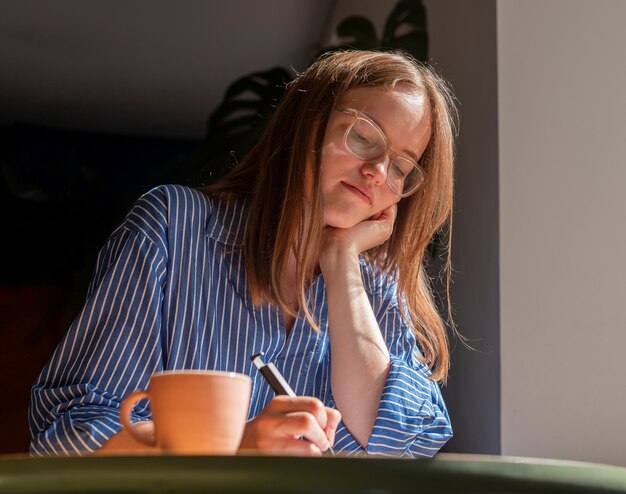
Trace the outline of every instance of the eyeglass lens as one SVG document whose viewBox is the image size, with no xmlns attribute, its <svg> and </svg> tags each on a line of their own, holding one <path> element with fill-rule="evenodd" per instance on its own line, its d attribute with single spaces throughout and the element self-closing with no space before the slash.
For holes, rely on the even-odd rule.
<svg viewBox="0 0 626 494">
<path fill-rule="evenodd" d="M 385 135 L 367 119 L 355 116 L 353 123 L 348 129 L 345 136 L 345 147 L 353 154 L 360 159 L 369 160 L 379 157 L 388 149 Z M 424 179 L 422 170 L 413 160 L 391 153 L 387 173 L 387 182 L 391 190 L 398 195 L 407 195 L 413 192 L 420 186 Z"/>
</svg>

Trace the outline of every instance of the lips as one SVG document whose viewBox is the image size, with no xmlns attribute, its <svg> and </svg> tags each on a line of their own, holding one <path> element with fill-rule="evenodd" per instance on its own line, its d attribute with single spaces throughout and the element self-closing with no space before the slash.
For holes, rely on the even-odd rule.
<svg viewBox="0 0 626 494">
<path fill-rule="evenodd" d="M 349 190 L 366 202 L 370 205 L 373 203 L 373 198 L 371 192 L 369 189 L 353 184 L 348 183 L 342 181 L 341 183 Z"/>
</svg>

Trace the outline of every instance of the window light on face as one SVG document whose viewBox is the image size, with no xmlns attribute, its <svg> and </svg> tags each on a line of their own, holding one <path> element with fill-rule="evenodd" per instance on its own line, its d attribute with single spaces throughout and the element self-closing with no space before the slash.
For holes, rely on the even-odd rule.
<svg viewBox="0 0 626 494">
<path fill-rule="evenodd" d="M 426 177 L 423 168 L 414 160 L 408 157 L 397 154 L 390 149 L 387 138 L 381 128 L 368 117 L 358 110 L 350 108 L 337 110 L 352 116 L 352 121 L 346 130 L 343 141 L 345 149 L 359 159 L 370 161 L 389 153 L 386 183 L 392 192 L 402 197 L 406 197 L 414 193 L 423 183 Z"/>
</svg>

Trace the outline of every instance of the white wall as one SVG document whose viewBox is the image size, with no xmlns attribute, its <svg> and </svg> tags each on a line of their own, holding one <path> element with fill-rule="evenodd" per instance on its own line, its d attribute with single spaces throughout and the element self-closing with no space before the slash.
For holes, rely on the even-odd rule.
<svg viewBox="0 0 626 494">
<path fill-rule="evenodd" d="M 621 0 L 497 0 L 500 163 L 500 255 L 502 390 L 502 454 L 576 459 L 626 465 L 626 263 L 626 161 L 624 157 L 626 137 L 626 29 L 626 3 Z"/>
</svg>

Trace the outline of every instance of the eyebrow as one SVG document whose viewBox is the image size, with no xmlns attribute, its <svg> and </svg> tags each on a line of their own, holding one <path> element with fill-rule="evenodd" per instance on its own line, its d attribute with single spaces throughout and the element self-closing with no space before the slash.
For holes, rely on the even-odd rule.
<svg viewBox="0 0 626 494">
<path fill-rule="evenodd" d="M 384 129 L 380 122 L 374 117 L 368 113 L 362 110 L 356 110 L 369 118 L 373 122 L 374 122 L 383 133 L 386 139 L 388 139 L 387 134 Z M 402 150 L 402 153 L 406 155 L 418 164 L 419 164 L 419 160 L 416 154 L 412 151 L 407 149 L 408 150 Z"/>
</svg>

